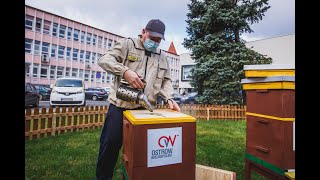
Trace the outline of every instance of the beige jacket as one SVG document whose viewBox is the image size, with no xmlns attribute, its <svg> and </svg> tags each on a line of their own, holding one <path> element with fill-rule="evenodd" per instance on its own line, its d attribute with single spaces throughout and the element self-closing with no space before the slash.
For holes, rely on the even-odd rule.
<svg viewBox="0 0 320 180">
<path fill-rule="evenodd" d="M 113 48 L 109 49 L 106 53 L 98 59 L 98 63 L 101 68 L 108 72 L 115 74 L 115 78 L 111 85 L 110 89 L 110 93 L 108 99 L 109 102 L 119 107 L 130 109 L 140 107 L 140 105 L 135 104 L 124 101 L 116 98 L 116 91 L 120 85 L 120 81 L 123 76 L 124 72 L 129 69 L 137 73 L 141 77 L 145 79 L 146 83 L 145 87 L 144 92 L 147 96 L 151 104 L 155 105 L 158 93 L 160 93 L 166 100 L 172 98 L 173 98 L 173 88 L 170 77 L 170 71 L 169 66 L 164 53 L 158 48 L 156 53 L 151 53 L 151 57 L 145 55 L 145 50 L 143 45 L 139 38 L 125 38 L 115 43 Z"/>
</svg>

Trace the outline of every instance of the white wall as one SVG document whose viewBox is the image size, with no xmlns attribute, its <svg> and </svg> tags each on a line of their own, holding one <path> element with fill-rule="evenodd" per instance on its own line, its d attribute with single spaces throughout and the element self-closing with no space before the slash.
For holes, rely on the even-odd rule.
<svg viewBox="0 0 320 180">
<path fill-rule="evenodd" d="M 247 41 L 246 46 L 249 48 L 253 46 L 253 50 L 268 57 L 271 57 L 273 60 L 272 64 L 287 64 L 295 66 L 295 34 L 290 34 L 292 35 L 288 35 L 276 37 L 265 39 L 248 42 Z M 190 88 L 192 88 L 189 82 L 183 81 L 181 81 L 181 74 L 182 68 L 181 70 L 182 65 L 191 65 L 195 64 L 193 60 L 191 59 L 190 54 L 191 53 L 182 53 L 184 54 L 180 54 L 180 60 L 179 81 L 179 89 Z"/>
<path fill-rule="evenodd" d="M 271 57 L 273 60 L 272 64 L 286 64 L 295 65 L 295 34 L 290 34 L 292 35 L 288 35 L 271 38 L 247 42 L 246 45 L 249 48 L 253 47 L 252 49 L 261 54 L 266 55 L 268 56 L 266 57 Z"/>
<path fill-rule="evenodd" d="M 192 88 L 189 82 L 187 81 L 181 81 L 181 76 L 182 68 L 181 70 L 182 65 L 191 65 L 195 64 L 193 59 L 191 59 L 190 54 L 191 53 L 182 53 L 184 54 L 180 54 L 180 63 L 179 78 L 179 89 L 184 88 Z"/>
</svg>

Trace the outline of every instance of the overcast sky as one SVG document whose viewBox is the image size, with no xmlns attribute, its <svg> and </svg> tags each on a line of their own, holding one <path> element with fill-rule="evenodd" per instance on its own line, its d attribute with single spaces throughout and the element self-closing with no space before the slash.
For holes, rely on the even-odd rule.
<svg viewBox="0 0 320 180">
<path fill-rule="evenodd" d="M 166 30 L 165 34 L 166 40 L 161 42 L 160 49 L 168 50 L 170 43 L 173 42 L 178 54 L 190 52 L 182 46 L 183 39 L 188 36 L 186 32 L 187 22 L 186 24 L 188 9 L 187 5 L 191 0 L 161 0 L 156 1 L 146 0 L 114 0 L 112 1 L 98 0 L 25 0 L 25 4 L 77 21 L 87 24 L 124 37 L 137 37 L 150 19 L 160 19 L 166 24 Z M 271 7 L 260 22 L 251 26 L 254 32 L 249 34 L 243 34 L 242 38 L 247 41 L 251 41 L 278 36 L 286 35 L 295 33 L 295 0 L 268 0 Z"/>
</svg>

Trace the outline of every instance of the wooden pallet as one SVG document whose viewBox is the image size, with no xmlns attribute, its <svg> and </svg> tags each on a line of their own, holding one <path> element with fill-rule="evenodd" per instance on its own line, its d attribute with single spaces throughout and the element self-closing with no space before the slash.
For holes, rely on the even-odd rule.
<svg viewBox="0 0 320 180">
<path fill-rule="evenodd" d="M 202 165 L 196 164 L 196 180 L 236 180 L 236 173 L 231 171 L 224 170 L 215 168 Z"/>
</svg>

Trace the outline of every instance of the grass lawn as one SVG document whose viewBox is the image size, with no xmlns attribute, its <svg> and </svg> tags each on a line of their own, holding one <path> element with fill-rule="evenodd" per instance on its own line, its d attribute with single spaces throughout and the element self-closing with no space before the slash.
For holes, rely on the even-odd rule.
<svg viewBox="0 0 320 180">
<path fill-rule="evenodd" d="M 52 137 L 28 141 L 25 144 L 25 172 L 26 180 L 70 180 L 93 180 L 95 175 L 95 167 L 98 154 L 99 143 L 99 139 L 101 128 L 97 129 L 93 129 L 80 132 L 75 132 L 67 133 Z M 235 122 L 229 121 L 203 121 L 199 120 L 197 124 L 196 163 L 217 168 L 233 171 L 237 173 L 237 179 L 241 180 L 244 179 L 245 155 L 246 121 L 239 121 Z M 122 180 L 122 171 L 121 164 L 122 154 L 121 152 L 115 169 L 114 180 Z M 265 178 L 253 172 L 252 177 L 253 180 L 264 180 Z"/>
</svg>

